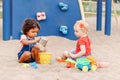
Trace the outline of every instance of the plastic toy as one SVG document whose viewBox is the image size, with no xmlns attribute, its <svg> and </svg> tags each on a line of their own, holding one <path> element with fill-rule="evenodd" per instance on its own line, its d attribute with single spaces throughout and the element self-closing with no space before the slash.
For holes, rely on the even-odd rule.
<svg viewBox="0 0 120 80">
<path fill-rule="evenodd" d="M 89 65 L 90 64 L 90 60 L 89 60 L 85 58 L 79 58 L 76 60 L 77 64 L 85 65 Z"/>
<path fill-rule="evenodd" d="M 85 65 L 77 64 L 77 67 L 84 72 L 88 72 L 88 69 L 89 71 L 91 66 L 89 65 Z"/>
<path fill-rule="evenodd" d="M 24 63 L 22 67 L 24 68 L 28 68 L 30 65 L 26 63 Z"/>
<path fill-rule="evenodd" d="M 84 72 L 88 72 L 90 70 L 95 71 L 97 68 L 96 62 L 94 61 L 96 61 L 95 58 L 94 58 L 90 56 L 89 57 L 85 57 L 79 58 L 75 60 L 71 59 L 72 58 L 67 58 L 66 61 L 67 65 L 66 63 L 66 68 L 72 68 L 76 67 L 77 68 Z M 92 64 L 91 66 L 91 62 L 94 62 L 96 64 Z"/>
<path fill-rule="evenodd" d="M 40 60 L 40 64 L 50 64 L 51 63 L 52 53 L 50 52 L 40 52 L 39 54 Z"/>
<path fill-rule="evenodd" d="M 29 64 L 35 69 L 38 69 L 37 63 L 35 62 L 33 62 Z"/>
<path fill-rule="evenodd" d="M 90 60 L 90 65 L 96 65 L 96 59 L 91 56 L 90 56 L 85 57 L 89 60 Z"/>
<path fill-rule="evenodd" d="M 60 32 L 65 35 L 68 34 L 68 27 L 64 25 L 61 25 L 59 29 Z"/>
<path fill-rule="evenodd" d="M 66 68 L 74 68 L 75 66 L 75 64 L 70 62 L 69 61 L 66 65 Z"/>
<path fill-rule="evenodd" d="M 84 72 L 88 72 L 89 70 L 96 71 L 97 70 L 97 66 L 96 65 L 92 65 L 92 67 L 89 63 L 89 65 L 85 65 L 77 64 L 77 68 L 83 71 Z"/>
<path fill-rule="evenodd" d="M 40 43 L 41 45 L 45 47 L 48 41 L 47 37 L 41 36 Z"/>
<path fill-rule="evenodd" d="M 46 16 L 45 12 L 38 12 L 36 13 L 37 19 L 38 21 L 43 20 L 47 19 L 46 18 Z"/>
<path fill-rule="evenodd" d="M 92 71 L 96 71 L 97 69 L 97 65 L 92 65 L 91 68 Z"/>
<path fill-rule="evenodd" d="M 66 61 L 67 65 L 66 63 L 66 68 L 72 68 L 76 67 L 76 61 L 70 58 L 67 58 Z"/>
<path fill-rule="evenodd" d="M 62 2 L 59 2 L 59 6 L 62 12 L 63 11 L 67 11 L 68 9 L 68 5 Z"/>
<path fill-rule="evenodd" d="M 70 58 L 67 58 L 66 60 L 67 64 L 69 62 L 76 64 L 76 61 Z"/>
<path fill-rule="evenodd" d="M 55 59 L 59 62 L 65 62 L 65 60 L 60 57 L 58 57 Z"/>
</svg>

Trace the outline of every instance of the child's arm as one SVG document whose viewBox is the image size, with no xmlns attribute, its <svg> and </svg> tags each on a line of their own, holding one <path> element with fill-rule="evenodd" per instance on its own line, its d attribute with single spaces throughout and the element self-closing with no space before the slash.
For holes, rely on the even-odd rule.
<svg viewBox="0 0 120 80">
<path fill-rule="evenodd" d="M 46 51 L 46 47 L 42 46 L 44 45 L 39 45 L 40 49 L 42 52 Z"/>
<path fill-rule="evenodd" d="M 22 39 L 21 42 L 25 45 L 36 43 L 38 43 L 40 40 L 40 38 L 36 38 L 35 40 L 30 40 Z"/>
<path fill-rule="evenodd" d="M 86 51 L 85 45 L 81 45 L 80 47 L 81 51 L 76 54 L 70 53 L 70 55 L 72 58 L 76 58 L 84 56 Z"/>
</svg>

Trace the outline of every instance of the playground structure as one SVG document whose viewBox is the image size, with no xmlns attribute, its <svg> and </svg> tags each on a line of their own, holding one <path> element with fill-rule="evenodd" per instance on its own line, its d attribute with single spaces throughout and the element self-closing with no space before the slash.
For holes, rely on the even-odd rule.
<svg viewBox="0 0 120 80">
<path fill-rule="evenodd" d="M 73 26 L 76 20 L 79 20 L 84 18 L 81 5 L 81 0 L 72 0 L 70 1 L 66 0 L 61 2 L 57 0 L 53 0 L 51 3 L 49 0 L 14 0 L 3 0 L 3 40 L 10 40 L 12 36 L 12 39 L 19 39 L 21 32 L 21 27 L 23 22 L 25 18 L 35 18 L 37 21 L 36 17 L 36 13 L 41 12 L 45 12 L 46 17 L 45 18 L 44 20 L 40 20 L 39 22 L 41 26 L 41 30 L 39 34 L 37 35 L 48 36 L 52 35 L 65 37 L 70 39 L 75 40 L 76 38 L 74 35 L 74 33 Z M 106 3 L 105 20 L 105 33 L 106 35 L 110 35 L 111 27 L 111 6 L 112 0 L 107 0 Z M 102 26 L 101 27 L 102 21 L 102 0 L 98 0 L 97 3 L 97 21 L 96 30 L 100 31 Z M 65 28 L 65 33 L 60 31 L 60 26 L 66 26 L 67 28 L 66 30 Z M 72 6 L 73 4 L 74 6 L 74 7 Z M 30 6 L 33 5 L 35 6 Z"/>
<path fill-rule="evenodd" d="M 81 11 L 82 19 L 85 20 L 85 14 L 96 14 L 97 13 L 97 22 L 96 29 L 97 31 L 101 31 L 102 29 L 102 13 L 106 16 L 105 17 L 105 35 L 110 35 L 111 33 L 111 15 L 115 16 L 116 23 L 118 24 L 118 20 L 117 13 L 115 6 L 114 0 L 108 0 L 110 1 L 107 0 L 106 2 L 102 2 L 102 0 L 97 0 L 97 2 L 96 1 L 88 0 L 90 1 L 79 0 L 80 7 Z M 85 12 L 84 10 L 83 3 L 88 3 L 88 5 L 96 4 L 97 3 L 97 12 L 92 12 L 89 11 Z M 102 12 L 102 9 L 103 5 L 105 5 L 105 15 L 104 12 Z M 113 8 L 113 13 L 111 12 L 112 10 Z M 89 7 L 90 9 L 90 6 Z"/>
<path fill-rule="evenodd" d="M 81 9 L 83 6 L 83 11 L 80 11 L 84 13 L 80 15 L 84 15 L 82 16 L 83 18 L 84 21 L 85 19 L 85 14 L 94 15 L 96 15 L 96 6 L 97 2 L 96 1 L 92 1 L 92 0 L 87 1 L 81 0 L 83 1 L 80 0 L 82 4 L 81 5 Z M 117 11 L 115 7 L 115 2 L 116 1 L 112 0 L 112 14 L 115 18 L 117 24 L 118 24 L 118 20 Z M 105 15 L 104 10 L 105 12 L 105 2 L 102 2 L 103 7 L 102 5 L 103 8 L 103 13 L 102 11 L 103 14 L 101 15 Z M 84 5 L 87 5 L 85 8 Z"/>
</svg>

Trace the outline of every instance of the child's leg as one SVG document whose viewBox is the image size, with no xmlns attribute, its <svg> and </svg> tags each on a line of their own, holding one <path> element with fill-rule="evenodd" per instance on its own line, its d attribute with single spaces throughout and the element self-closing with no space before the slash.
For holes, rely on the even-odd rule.
<svg viewBox="0 0 120 80">
<path fill-rule="evenodd" d="M 32 54 L 28 51 L 25 51 L 21 56 L 19 60 L 17 61 L 20 63 L 24 62 L 30 59 L 31 55 Z"/>
<path fill-rule="evenodd" d="M 63 56 L 62 54 L 62 59 L 66 59 L 70 56 L 69 55 L 68 51 L 64 51 Z"/>
<path fill-rule="evenodd" d="M 31 51 L 32 55 L 32 58 L 35 59 L 36 63 L 38 63 L 39 65 L 40 61 L 39 54 L 40 50 L 39 47 L 35 46 L 33 46 Z"/>
<path fill-rule="evenodd" d="M 68 58 L 69 54 L 68 51 L 64 51 L 64 54 L 63 52 L 62 56 L 57 57 L 56 60 L 59 62 L 66 62 L 64 61 Z"/>
</svg>

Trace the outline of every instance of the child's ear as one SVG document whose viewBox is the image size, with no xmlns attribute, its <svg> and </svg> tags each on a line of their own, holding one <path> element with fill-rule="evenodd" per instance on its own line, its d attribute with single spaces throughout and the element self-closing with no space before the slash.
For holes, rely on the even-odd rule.
<svg viewBox="0 0 120 80">
<path fill-rule="evenodd" d="M 88 31 L 87 28 L 83 27 L 82 29 L 81 27 L 82 32 L 86 34 L 87 34 Z"/>
</svg>

